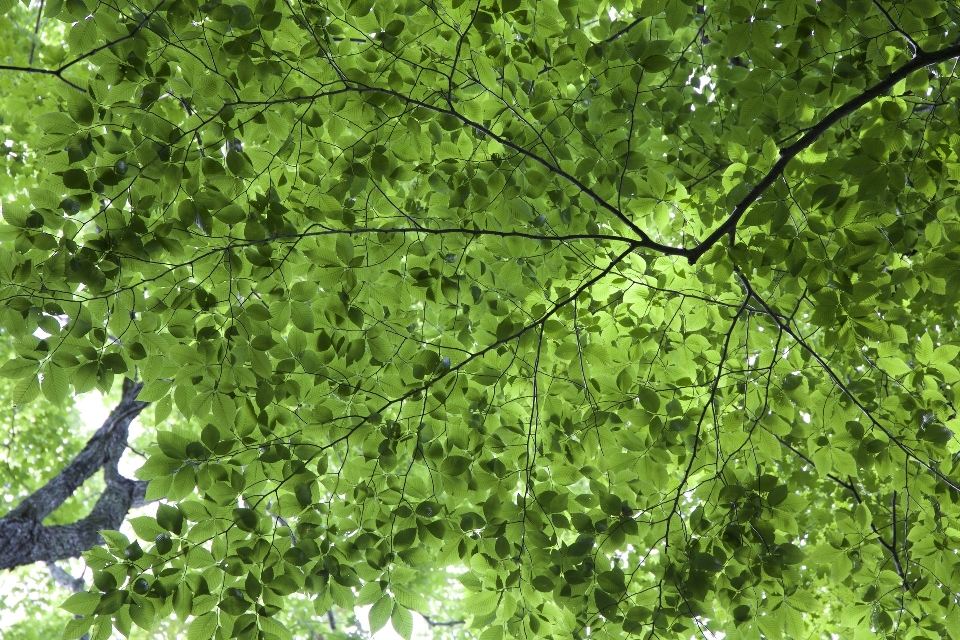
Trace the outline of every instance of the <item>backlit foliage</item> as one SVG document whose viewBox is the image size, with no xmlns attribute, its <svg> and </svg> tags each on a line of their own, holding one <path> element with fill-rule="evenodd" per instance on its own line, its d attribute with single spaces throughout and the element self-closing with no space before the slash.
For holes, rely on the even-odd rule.
<svg viewBox="0 0 960 640">
<path fill-rule="evenodd" d="M 416 578 L 455 565 L 469 596 L 449 609 L 481 638 L 765 637 L 960 637 L 956 394 L 960 289 L 958 5 L 946 0 L 599 1 L 229 0 L 120 3 L 48 0 L 43 15 L 68 43 L 27 61 L 36 7 L 11 9 L 0 90 L 25 105 L 12 115 L 0 249 L 0 322 L 18 352 L 0 371 L 17 382 L 13 403 L 51 402 L 131 376 L 141 381 L 158 431 L 140 476 L 163 503 L 156 516 L 132 520 L 139 543 L 114 532 L 85 558 L 96 570 L 95 591 L 71 597 L 69 638 L 145 626 L 174 615 L 187 622 L 189 639 L 290 637 L 274 615 L 295 592 L 310 598 L 317 613 L 372 603 L 371 624 L 410 636 L 412 613 L 426 606 Z M 165 428 L 175 414 L 190 427 Z"/>
</svg>

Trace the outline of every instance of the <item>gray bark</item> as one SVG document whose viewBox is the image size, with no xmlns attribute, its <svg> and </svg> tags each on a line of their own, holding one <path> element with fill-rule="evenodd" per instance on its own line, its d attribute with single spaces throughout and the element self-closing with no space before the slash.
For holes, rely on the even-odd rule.
<svg viewBox="0 0 960 640">
<path fill-rule="evenodd" d="M 74 592 L 79 592 L 85 590 L 85 583 L 82 577 L 78 578 L 74 578 L 65 570 L 54 562 L 48 562 L 47 565 L 51 576 L 57 584 L 69 589 Z"/>
<path fill-rule="evenodd" d="M 127 445 L 129 425 L 148 404 L 135 399 L 143 385 L 124 379 L 122 399 L 76 457 L 56 476 L 0 519 L 0 569 L 9 569 L 42 561 L 50 563 L 78 555 L 103 541 L 98 531 L 118 529 L 131 508 L 143 502 L 147 483 L 126 478 L 119 474 L 117 464 Z M 41 523 L 78 489 L 89 478 L 102 468 L 106 486 L 89 515 L 73 524 L 46 526 Z"/>
</svg>

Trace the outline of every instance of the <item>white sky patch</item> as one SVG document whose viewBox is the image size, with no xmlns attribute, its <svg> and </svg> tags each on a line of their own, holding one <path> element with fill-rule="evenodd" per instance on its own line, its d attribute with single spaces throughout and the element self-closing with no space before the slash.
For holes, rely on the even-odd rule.
<svg viewBox="0 0 960 640">
<path fill-rule="evenodd" d="M 100 427 L 109 414 L 110 410 L 102 394 L 98 391 L 91 391 L 77 397 L 75 405 L 82 421 L 91 433 Z"/>
<path fill-rule="evenodd" d="M 21 581 L 22 577 L 15 572 L 11 571 L 0 572 L 0 594 L 7 596 L 12 593 L 17 583 Z M 11 611 L 9 605 L 6 609 L 3 620 L 0 623 L 0 630 L 11 627 L 23 621 L 25 616 L 22 610 L 16 611 Z"/>
<path fill-rule="evenodd" d="M 94 390 L 78 396 L 75 402 L 75 407 L 87 433 L 92 434 L 103 425 L 115 403 L 109 401 L 98 391 Z M 136 470 L 143 464 L 143 459 L 128 452 L 119 460 L 118 469 L 121 475 L 134 479 Z M 145 417 L 141 415 L 131 423 L 127 442 L 132 442 L 141 436 L 144 431 L 140 421 Z"/>
</svg>

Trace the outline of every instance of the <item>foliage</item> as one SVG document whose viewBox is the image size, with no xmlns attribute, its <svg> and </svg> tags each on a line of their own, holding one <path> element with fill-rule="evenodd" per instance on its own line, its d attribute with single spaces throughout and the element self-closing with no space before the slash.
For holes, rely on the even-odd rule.
<svg viewBox="0 0 960 640">
<path fill-rule="evenodd" d="M 960 260 L 957 5 L 946 0 L 783 0 L 767 3 L 670 0 L 442 2 L 288 1 L 47 2 L 42 14 L 64 33 L 69 53 L 28 61 L 31 12 L 7 1 L 8 19 L 19 26 L 3 69 L 3 92 L 41 115 L 15 121 L 0 239 L 0 323 L 19 355 L 3 365 L 17 407 L 111 387 L 120 376 L 140 379 L 158 431 L 137 478 L 150 481 L 147 498 L 167 501 L 87 553 L 96 591 L 71 596 L 67 637 L 102 637 L 177 616 L 191 638 L 290 638 L 279 613 L 299 593 L 319 614 L 371 604 L 371 624 L 411 636 L 411 611 L 425 611 L 424 587 L 450 566 L 462 566 L 462 615 L 481 638 L 682 637 L 722 632 L 729 638 L 877 635 L 960 638 L 956 402 Z"/>
</svg>

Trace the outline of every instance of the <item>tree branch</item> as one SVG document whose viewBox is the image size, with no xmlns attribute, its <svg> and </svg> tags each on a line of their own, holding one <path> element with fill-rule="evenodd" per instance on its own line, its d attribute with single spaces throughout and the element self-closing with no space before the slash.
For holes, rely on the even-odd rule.
<svg viewBox="0 0 960 640">
<path fill-rule="evenodd" d="M 890 15 L 877 0 L 873 0 L 873 5 L 883 14 L 893 30 L 897 32 L 907 42 L 911 49 L 913 54 L 923 53 L 922 49 L 914 39 L 901 28 L 896 23 Z"/>
<path fill-rule="evenodd" d="M 74 65 L 106 49 L 126 40 L 136 37 L 137 34 L 162 5 L 158 5 L 147 14 L 143 18 L 129 34 L 106 43 L 78 56 L 54 70 L 40 68 L 32 66 L 33 51 L 31 50 L 29 66 L 9 65 L 0 65 L 0 70 L 51 75 L 57 78 L 72 88 L 86 94 L 86 89 L 64 77 L 63 73 Z M 38 14 L 37 26 L 39 26 L 40 14 Z M 41 2 L 40 13 L 42 14 L 43 5 Z"/>
<path fill-rule="evenodd" d="M 37 41 L 36 36 L 38 36 L 44 5 L 44 0 L 40 0 L 39 6 L 37 12 L 37 17 L 34 29 L 34 34 L 35 38 L 32 42 L 30 52 L 28 58 L 28 65 L 32 65 L 36 48 Z"/>
<path fill-rule="evenodd" d="M 907 579 L 906 571 L 896 549 L 897 540 L 896 535 L 896 492 L 893 491 L 892 504 L 892 522 L 893 534 L 891 543 L 886 542 L 875 524 L 871 522 L 871 530 L 877 536 L 877 540 L 890 554 L 896 570 L 902 581 L 903 591 L 909 591 L 912 587 Z M 849 492 L 857 504 L 864 503 L 852 479 L 845 481 L 829 472 L 826 477 Z M 775 438 L 786 448 L 813 468 L 817 465 L 806 455 L 781 437 L 774 434 Z"/>
<path fill-rule="evenodd" d="M 119 475 L 117 464 L 126 446 L 130 422 L 149 404 L 135 399 L 143 385 L 124 379 L 122 399 L 84 448 L 57 476 L 24 500 L 0 520 L 0 569 L 7 569 L 40 561 L 52 561 L 74 557 L 101 542 L 99 530 L 118 528 L 131 507 L 143 503 L 146 485 Z M 75 523 L 57 526 L 43 526 L 43 520 L 74 494 L 87 479 L 102 468 L 106 487 L 89 515 Z"/>
<path fill-rule="evenodd" d="M 886 93 L 913 72 L 960 56 L 960 43 L 934 52 L 918 52 L 913 58 L 879 82 L 830 112 L 793 144 L 781 150 L 779 159 L 763 178 L 735 207 L 729 217 L 694 248 L 675 247 L 655 241 L 625 214 L 576 177 L 558 166 L 455 110 L 428 103 L 389 89 L 360 85 L 278 100 L 262 101 L 239 100 L 229 103 L 235 106 L 248 105 L 312 102 L 321 97 L 328 97 L 344 93 L 377 93 L 393 96 L 405 103 L 452 117 L 533 162 L 539 164 L 553 174 L 566 180 L 623 223 L 637 238 L 636 247 L 650 249 L 664 255 L 675 255 L 684 257 L 692 264 L 725 235 L 734 236 L 738 222 L 749 207 L 762 196 L 783 172 L 790 161 L 813 143 L 836 123 L 876 98 Z"/>
<path fill-rule="evenodd" d="M 619 38 L 628 32 L 643 21 L 650 16 L 642 16 L 635 19 L 629 24 L 613 34 L 607 38 L 602 41 L 604 42 L 611 42 Z"/>
<path fill-rule="evenodd" d="M 460 620 L 438 621 L 433 619 L 427 615 L 421 614 L 424 619 L 430 627 L 441 626 L 454 626 L 464 624 L 466 620 Z"/>
<path fill-rule="evenodd" d="M 760 304 L 766 314 L 773 319 L 779 329 L 788 335 L 804 350 L 812 357 L 845 397 L 846 396 L 870 423 L 887 437 L 889 441 L 906 454 L 909 460 L 913 460 L 917 464 L 928 471 L 952 490 L 960 492 L 960 486 L 954 481 L 936 468 L 932 462 L 924 462 L 915 451 L 905 444 L 888 428 L 881 423 L 864 405 L 861 401 L 821 355 L 809 345 L 807 341 L 797 333 L 780 318 L 784 317 L 775 311 L 754 289 L 738 265 L 734 264 L 734 270 L 748 294 Z"/>
<path fill-rule="evenodd" d="M 48 569 L 51 576 L 56 583 L 74 592 L 84 591 L 85 583 L 82 577 L 76 579 L 72 576 L 60 566 L 53 562 L 46 562 Z"/>
<path fill-rule="evenodd" d="M 801 152 L 810 146 L 833 125 L 876 98 L 888 92 L 893 86 L 913 72 L 960 56 L 960 45 L 954 45 L 934 52 L 917 51 L 916 56 L 872 87 L 864 91 L 832 111 L 793 144 L 781 150 L 779 159 L 764 177 L 734 208 L 730 216 L 697 246 L 684 252 L 690 263 L 694 263 L 711 247 L 725 235 L 733 237 L 739 220 L 750 206 L 759 199 L 784 171 L 788 163 Z"/>
</svg>

